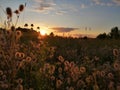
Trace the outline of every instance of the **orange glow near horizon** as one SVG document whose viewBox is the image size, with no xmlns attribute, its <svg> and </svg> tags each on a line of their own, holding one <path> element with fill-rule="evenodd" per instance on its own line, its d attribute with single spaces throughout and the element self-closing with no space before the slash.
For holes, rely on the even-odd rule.
<svg viewBox="0 0 120 90">
<path fill-rule="evenodd" d="M 47 34 L 46 30 L 40 30 L 40 33 L 43 37 L 46 33 Z"/>
</svg>

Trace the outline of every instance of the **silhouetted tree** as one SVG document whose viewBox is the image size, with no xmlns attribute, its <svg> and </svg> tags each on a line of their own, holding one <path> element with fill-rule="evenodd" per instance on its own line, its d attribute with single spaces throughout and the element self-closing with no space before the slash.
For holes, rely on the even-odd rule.
<svg viewBox="0 0 120 90">
<path fill-rule="evenodd" d="M 52 31 L 50 34 L 51 37 L 54 37 L 54 33 Z"/>
<path fill-rule="evenodd" d="M 86 36 L 84 36 L 83 39 L 88 39 L 88 37 Z"/>
<path fill-rule="evenodd" d="M 118 39 L 120 36 L 120 35 L 118 27 L 114 27 L 111 29 L 110 36 L 111 38 Z"/>
<path fill-rule="evenodd" d="M 99 34 L 96 38 L 100 39 L 104 39 L 108 37 L 106 33 L 102 33 L 104 34 Z"/>
</svg>

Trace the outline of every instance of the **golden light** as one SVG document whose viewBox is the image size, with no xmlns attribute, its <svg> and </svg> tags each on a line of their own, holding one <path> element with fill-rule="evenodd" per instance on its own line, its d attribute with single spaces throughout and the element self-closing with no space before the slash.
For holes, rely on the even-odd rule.
<svg viewBox="0 0 120 90">
<path fill-rule="evenodd" d="M 40 34 L 44 36 L 46 33 L 46 31 L 44 30 L 40 30 Z"/>
</svg>

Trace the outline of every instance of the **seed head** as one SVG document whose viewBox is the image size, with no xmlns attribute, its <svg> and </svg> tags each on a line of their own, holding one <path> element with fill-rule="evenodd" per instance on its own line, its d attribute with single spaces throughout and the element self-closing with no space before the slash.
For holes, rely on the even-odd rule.
<svg viewBox="0 0 120 90">
<path fill-rule="evenodd" d="M 24 9 L 24 5 L 22 4 L 20 5 L 19 6 L 19 10 L 21 13 Z"/>
<path fill-rule="evenodd" d="M 15 14 L 19 14 L 19 11 L 17 10 L 14 11 Z"/>
<path fill-rule="evenodd" d="M 6 8 L 6 13 L 8 16 L 8 18 L 11 18 L 12 16 L 12 9 L 9 7 Z"/>
</svg>

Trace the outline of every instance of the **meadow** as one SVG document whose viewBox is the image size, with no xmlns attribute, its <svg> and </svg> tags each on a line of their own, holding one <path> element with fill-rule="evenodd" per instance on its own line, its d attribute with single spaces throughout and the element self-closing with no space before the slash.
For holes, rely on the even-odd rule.
<svg viewBox="0 0 120 90">
<path fill-rule="evenodd" d="M 103 39 L 105 40 L 97 39 L 86 39 L 67 37 L 63 37 L 51 35 L 44 36 L 40 35 L 40 33 L 33 30 L 33 28 L 29 29 L 25 28 L 16 28 L 17 20 L 14 26 L 10 25 L 9 28 L 4 27 L 0 28 L 0 90 L 120 90 L 120 40 L 118 39 Z M 8 25 L 11 24 L 12 12 L 10 8 L 6 8 L 7 13 Z M 19 10 L 14 11 L 17 16 L 17 19 L 19 19 L 19 14 L 23 11 L 24 7 L 23 5 L 19 5 Z"/>
<path fill-rule="evenodd" d="M 120 90 L 120 40 L 110 39 L 103 40 L 97 39 L 84 39 L 68 37 L 50 36 L 51 35 L 45 36 L 38 36 L 41 35 L 37 32 L 32 30 L 28 30 L 27 33 L 17 29 L 13 26 L 10 30 L 0 29 L 0 84 L 0 89 L 3 90 Z"/>
</svg>

